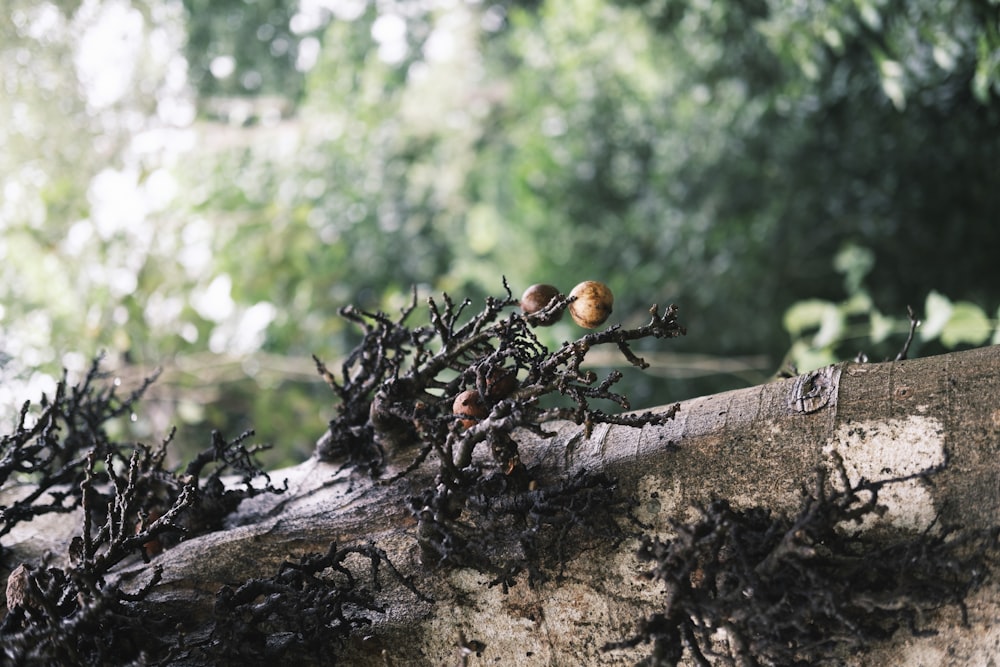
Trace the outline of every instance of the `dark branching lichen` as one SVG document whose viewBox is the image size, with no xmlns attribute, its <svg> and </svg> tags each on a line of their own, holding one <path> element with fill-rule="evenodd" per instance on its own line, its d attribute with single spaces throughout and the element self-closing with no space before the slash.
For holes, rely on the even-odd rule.
<svg viewBox="0 0 1000 667">
<path fill-rule="evenodd" d="M 169 548 L 179 540 L 219 529 L 242 500 L 262 492 L 280 492 L 253 462 L 254 449 L 244 445 L 251 432 L 230 441 L 213 432 L 210 447 L 183 469 L 167 470 L 164 463 L 173 432 L 155 448 L 110 439 L 108 421 L 129 415 L 153 377 L 124 399 L 95 362 L 81 383 L 71 386 L 64 378 L 51 399 L 44 397 L 34 414 L 26 403 L 14 432 L 0 440 L 0 482 L 25 481 L 27 491 L 0 508 L 0 537 L 41 514 L 81 512 L 81 526 L 64 559 L 57 554 L 38 563 L 8 563 L 8 613 L 0 625 L 4 654 L 15 664 L 108 664 L 169 662 L 176 657 L 251 660 L 323 655 L 382 610 L 376 599 L 379 569 L 383 564 L 417 594 L 374 545 L 344 547 L 286 564 L 276 576 L 221 589 L 209 635 L 186 645 L 171 611 L 150 602 L 148 594 L 160 581 L 154 558 L 169 558 Z M 591 539 L 620 540 L 625 533 L 619 521 L 631 514 L 613 479 L 597 474 L 542 482 L 521 459 L 514 433 L 519 428 L 546 437 L 545 423 L 566 418 L 589 428 L 601 422 L 639 426 L 671 420 L 674 411 L 613 416 L 591 406 L 598 399 L 629 409 L 627 398 L 613 389 L 622 376 L 616 372 L 601 380 L 581 367 L 590 348 L 615 344 L 634 366 L 646 366 L 628 345 L 639 338 L 669 338 L 684 334 L 672 305 L 663 315 L 653 306 L 649 323 L 632 330 L 613 325 L 549 352 L 531 330 L 565 309 L 573 300 L 561 295 L 536 314 L 523 314 L 505 282 L 506 297 L 487 299 L 483 311 L 466 318 L 470 301 L 429 300 L 430 324 L 413 328 L 406 326 L 417 300 L 396 319 L 347 307 L 340 312 L 364 330 L 362 342 L 344 361 L 340 381 L 317 359 L 317 369 L 340 398 L 338 412 L 316 454 L 376 477 L 384 472 L 389 454 L 405 462 L 388 483 L 406 476 L 428 461 L 435 465 L 436 476 L 429 489 L 410 500 L 427 563 L 476 567 L 506 589 L 522 571 L 533 584 L 564 565 L 569 534 Z M 122 562 L 147 562 L 155 571 L 145 588 L 129 592 L 120 588 L 114 571 Z M 462 391 L 474 391 L 483 414 L 455 415 L 451 405 Z M 368 560 L 369 577 L 358 576 L 347 561 Z M 541 400 L 563 396 L 564 405 Z"/>
<path fill-rule="evenodd" d="M 15 481 L 28 481 L 32 483 L 31 491 L 0 508 L 0 537 L 6 535 L 19 523 L 49 513 L 66 513 L 80 507 L 83 501 L 81 484 L 86 474 L 88 457 L 105 458 L 131 449 L 130 445 L 112 440 L 108 435 L 106 426 L 110 421 L 132 413 L 134 405 L 155 378 L 151 377 L 124 399 L 118 395 L 118 384 L 104 381 L 108 375 L 100 370 L 100 359 L 96 359 L 81 382 L 70 386 L 65 377 L 58 383 L 54 398 L 42 397 L 38 414 L 33 414 L 30 401 L 23 404 L 14 432 L 0 437 L 0 487 Z"/>
<path fill-rule="evenodd" d="M 339 380 L 316 358 L 318 370 L 340 399 L 338 414 L 316 448 L 321 460 L 347 460 L 352 466 L 378 474 L 388 452 L 423 445 L 410 466 L 415 467 L 433 453 L 452 478 L 471 464 L 475 446 L 522 427 L 544 436 L 543 423 L 566 418 L 589 427 L 602 421 L 640 426 L 670 420 L 671 414 L 610 415 L 590 407 L 591 400 L 605 400 L 629 410 L 628 398 L 612 389 L 623 375 L 614 371 L 600 383 L 595 373 L 581 369 L 588 351 L 599 345 L 616 345 L 633 365 L 644 368 L 648 364 L 633 352 L 628 343 L 643 338 L 673 338 L 684 334 L 684 328 L 676 322 L 676 306 L 670 306 L 662 315 L 654 305 L 649 323 L 631 330 L 616 326 L 589 334 L 550 353 L 534 334 L 532 325 L 567 307 L 571 299 L 560 295 L 545 309 L 529 316 L 521 312 L 505 281 L 505 298 L 488 297 L 482 312 L 465 318 L 470 300 L 457 304 L 446 294 L 441 305 L 429 298 L 430 324 L 410 329 L 404 324 L 416 308 L 416 296 L 397 321 L 382 313 L 370 313 L 347 307 L 340 314 L 364 328 L 363 340 L 343 362 Z M 467 429 L 452 412 L 453 401 L 463 390 L 476 389 L 486 411 Z M 516 453 L 515 445 L 491 448 L 496 465 L 508 470 L 517 467 Z M 570 398 L 571 406 L 542 407 L 540 398 L 561 395 Z"/>
<path fill-rule="evenodd" d="M 548 579 L 547 571 L 556 570 L 559 575 L 565 562 L 574 554 L 568 552 L 569 545 L 598 542 L 617 544 L 628 534 L 619 520 L 630 515 L 631 505 L 619 492 L 614 480 L 604 474 L 579 474 L 570 479 L 535 490 L 520 490 L 504 474 L 494 474 L 471 486 L 464 496 L 460 490 L 443 488 L 428 490 L 412 500 L 412 508 L 419 520 L 419 537 L 423 563 L 474 568 L 493 577 L 489 585 L 501 585 L 506 591 L 520 573 L 525 571 L 530 585 Z"/>
<path fill-rule="evenodd" d="M 243 444 L 249 433 L 229 442 L 213 433 L 212 445 L 180 473 L 163 467 L 172 433 L 156 448 L 113 441 L 107 436 L 107 422 L 131 411 L 152 378 L 126 399 L 118 399 L 113 381 L 108 388 L 99 386 L 103 376 L 96 361 L 80 384 L 70 387 L 64 377 L 51 400 L 43 396 L 40 412 L 29 427 L 29 404 L 23 407 L 15 432 L 2 438 L 2 481 L 13 475 L 32 484 L 28 493 L 0 509 L 5 535 L 19 523 L 47 513 L 81 510 L 80 533 L 69 542 L 68 558 L 49 557 L 57 563 L 6 563 L 14 568 L 7 581 L 7 614 L 0 625 L 4 654 L 14 664 L 118 664 L 138 659 L 149 660 L 166 648 L 162 616 L 145 604 L 146 593 L 160 581 L 157 568 L 146 588 L 126 593 L 110 576 L 116 566 L 130 558 L 147 562 L 176 540 L 216 530 L 243 499 L 264 492 L 280 492 L 252 462 L 253 451 Z M 222 476 L 239 475 L 244 485 L 222 486 Z"/>
<path fill-rule="evenodd" d="M 936 530 L 890 536 L 851 530 L 849 526 L 881 511 L 877 499 L 881 488 L 913 477 L 851 485 L 838 460 L 839 483 L 831 484 L 821 472 L 813 489 L 805 491 L 801 509 L 795 517 L 775 516 L 766 508 L 735 509 L 723 499 L 699 508 L 700 518 L 692 523 L 674 525 L 675 535 L 664 541 L 645 537 L 637 556 L 652 566 L 645 576 L 665 586 L 666 608 L 643 620 L 635 637 L 605 647 L 608 651 L 652 642 L 652 654 L 640 664 L 659 667 L 676 665 L 686 652 L 696 664 L 781 665 L 838 664 L 847 653 L 862 649 L 904 627 L 915 634 L 934 633 L 924 625 L 924 616 L 947 605 L 957 606 L 966 620 L 965 596 L 984 581 L 996 558 L 997 531 L 964 531 L 936 526 Z"/>
<path fill-rule="evenodd" d="M 371 615 L 385 613 L 376 596 L 381 589 L 379 569 L 383 566 L 419 599 L 427 600 L 408 579 L 399 573 L 382 550 L 371 544 L 338 548 L 332 543 L 326 554 L 309 554 L 294 562 L 285 562 L 274 576 L 249 580 L 238 587 L 222 587 L 217 596 L 211 637 L 206 647 L 197 650 L 200 659 L 215 664 L 264 664 L 279 659 L 284 663 L 307 661 L 311 664 L 336 664 L 336 652 L 352 634 L 372 623 Z M 350 560 L 367 561 L 367 576 L 362 568 L 350 568 Z"/>
<path fill-rule="evenodd" d="M 260 664 L 277 660 L 331 664 L 342 644 L 386 610 L 379 597 L 383 567 L 419 599 L 425 599 L 374 544 L 337 547 L 286 563 L 274 574 L 219 589 L 213 616 L 190 638 L 178 630 L 186 621 L 148 595 L 161 581 L 155 558 L 167 558 L 176 541 L 221 528 L 245 497 L 280 491 L 255 465 L 248 432 L 231 441 L 213 432 L 210 447 L 181 470 L 164 467 L 171 434 L 155 448 L 110 439 L 107 423 L 130 413 L 152 378 L 124 399 L 95 362 L 81 383 L 70 387 L 65 378 L 35 412 L 25 403 L 13 433 L 0 438 L 0 486 L 18 480 L 29 483 L 0 506 L 0 537 L 43 514 L 80 512 L 80 528 L 63 559 L 56 553 L 35 563 L 9 562 L 12 551 L 0 551 L 8 568 L 7 613 L 0 624 L 0 646 L 10 664 Z M 674 305 L 633 330 L 614 325 L 549 351 L 534 334 L 533 326 L 550 322 L 573 301 L 561 294 L 536 313 L 524 314 L 505 283 L 506 297 L 487 299 L 482 312 L 466 317 L 470 301 L 428 300 L 430 324 L 408 328 L 417 297 L 397 320 L 347 307 L 341 313 L 365 331 L 361 343 L 344 361 L 339 380 L 316 358 L 317 369 L 340 399 L 338 413 L 317 448 L 317 456 L 381 478 L 391 460 L 399 468 L 382 483 L 418 479 L 410 503 L 424 563 L 476 568 L 505 590 L 524 573 L 530 585 L 561 571 L 574 550 L 618 542 L 638 527 L 614 479 L 596 472 L 556 478 L 521 460 L 517 431 L 548 437 L 547 423 L 569 419 L 589 430 L 597 422 L 641 426 L 672 420 L 677 409 L 613 416 L 591 405 L 603 400 L 628 410 L 628 399 L 613 389 L 622 376 L 615 371 L 602 380 L 582 366 L 591 348 L 614 344 L 631 364 L 646 366 L 629 345 L 642 338 L 672 338 L 683 334 Z M 643 538 L 638 558 L 651 565 L 646 577 L 666 587 L 665 607 L 644 620 L 635 636 L 605 647 L 610 650 L 653 643 L 646 665 L 674 665 L 687 653 L 696 663 L 810 665 L 859 649 L 902 628 L 926 633 L 924 615 L 951 604 L 965 613 L 965 597 L 990 573 L 998 548 L 998 531 L 974 532 L 938 527 L 920 534 L 878 535 L 850 530 L 850 525 L 879 512 L 880 489 L 904 479 L 851 484 L 840 461 L 833 481 L 821 472 L 795 517 L 775 515 L 765 508 L 735 509 L 722 499 L 700 508 L 698 521 L 676 525 L 670 540 Z M 130 561 L 154 568 L 144 588 L 127 592 L 117 583 L 116 567 Z M 481 651 L 482 643 L 461 639 L 463 655 Z M 467 391 L 474 399 L 457 415 L 455 399 Z"/>
<path fill-rule="evenodd" d="M 419 537 L 426 562 L 476 567 L 507 587 L 516 573 L 527 570 L 531 583 L 542 578 L 540 543 L 573 527 L 588 535 L 611 534 L 620 539 L 622 531 L 610 529 L 613 514 L 624 512 L 613 481 L 600 476 L 551 481 L 544 488 L 520 455 L 514 432 L 520 429 L 548 438 L 545 423 L 568 419 L 590 430 L 596 423 L 614 423 L 638 427 L 672 420 L 675 410 L 613 415 L 591 406 L 593 401 L 606 401 L 628 411 L 628 398 L 613 389 L 623 376 L 616 370 L 602 380 L 582 366 L 591 348 L 614 344 L 631 364 L 644 369 L 648 364 L 633 352 L 629 344 L 643 338 L 673 338 L 686 333 L 676 320 L 677 308 L 670 305 L 663 314 L 653 305 L 648 323 L 632 329 L 616 325 L 586 335 L 551 352 L 535 335 L 533 327 L 551 321 L 571 304 L 573 298 L 559 295 L 540 311 L 526 315 L 504 280 L 505 297 L 487 298 L 482 312 L 466 315 L 472 302 L 428 299 L 429 325 L 411 329 L 404 325 L 416 307 L 416 295 L 398 320 L 348 307 L 340 312 L 365 330 L 361 343 L 343 362 L 339 380 L 317 359 L 318 370 L 340 398 L 339 413 L 316 448 L 320 459 L 337 460 L 379 476 L 389 454 L 409 456 L 409 463 L 389 481 L 403 477 L 430 459 L 437 466 L 436 484 L 413 499 L 412 508 L 419 521 Z M 456 399 L 468 410 L 456 415 Z M 477 448 L 487 455 L 475 457 Z"/>
<path fill-rule="evenodd" d="M 159 582 L 155 575 L 147 588 L 131 593 L 103 584 L 82 568 L 37 567 L 33 569 L 23 565 L 15 569 L 8 581 L 7 603 L 9 610 L 0 627 L 4 655 L 10 665 L 38 665 L 127 664 L 144 656 L 151 657 L 167 649 L 162 639 L 170 629 L 169 624 L 142 602 L 149 589 Z M 12 590 L 23 590 L 23 596 L 12 595 Z"/>
</svg>

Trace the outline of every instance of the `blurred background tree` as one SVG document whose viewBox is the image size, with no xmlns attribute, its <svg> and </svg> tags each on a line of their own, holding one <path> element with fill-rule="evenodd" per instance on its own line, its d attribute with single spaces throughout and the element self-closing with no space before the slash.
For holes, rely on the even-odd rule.
<svg viewBox="0 0 1000 667">
<path fill-rule="evenodd" d="M 177 424 L 180 445 L 202 446 L 211 427 L 233 434 L 252 425 L 261 441 L 275 443 L 273 466 L 302 459 L 333 414 L 332 395 L 314 372 L 311 353 L 333 364 L 358 338 L 335 314 L 346 303 L 395 312 L 417 287 L 420 298 L 443 291 L 475 299 L 500 292 L 502 275 L 519 291 L 532 282 L 552 282 L 567 291 L 581 279 L 602 279 L 613 287 L 619 321 L 638 322 L 652 303 L 679 303 L 690 336 L 646 353 L 654 368 L 627 378 L 636 408 L 764 381 L 789 360 L 802 368 L 866 351 L 873 360 L 893 356 L 907 334 L 907 304 L 929 320 L 912 351 L 923 354 L 986 341 L 996 330 L 1000 237 L 1000 24 L 993 0 L 716 0 L 567 0 L 563 2 L 368 2 L 364 0 L 87 0 L 79 3 L 4 0 L 0 34 L 0 230 L 1 401 L 7 414 L 51 385 L 63 368 L 78 374 L 97 351 L 107 351 L 106 366 L 129 383 L 161 366 L 165 373 L 149 394 L 136 437 L 155 439 Z M 553 344 L 579 334 L 568 321 L 544 333 Z"/>
</svg>

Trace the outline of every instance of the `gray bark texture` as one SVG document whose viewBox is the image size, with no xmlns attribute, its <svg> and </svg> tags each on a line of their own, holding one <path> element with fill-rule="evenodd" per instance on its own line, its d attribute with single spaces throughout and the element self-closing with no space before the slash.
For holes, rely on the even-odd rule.
<svg viewBox="0 0 1000 667">
<path fill-rule="evenodd" d="M 801 504 L 801 490 L 838 456 L 851 481 L 908 476 L 945 465 L 931 480 L 918 477 L 886 487 L 879 497 L 887 512 L 862 530 L 901 529 L 926 532 L 947 524 L 986 529 L 997 524 L 1000 496 L 1000 346 L 925 358 L 872 364 L 845 363 L 799 377 L 686 401 L 667 425 L 638 428 L 600 424 L 588 436 L 574 423 L 557 424 L 555 437 L 544 439 L 525 433 L 519 444 L 521 460 L 539 470 L 540 479 L 557 479 L 581 470 L 606 472 L 617 478 L 622 493 L 636 500 L 635 514 L 650 534 L 670 537 L 672 521 L 690 521 L 694 505 L 725 497 L 735 508 L 761 506 L 793 514 Z M 192 634 L 211 611 L 219 587 L 270 574 L 284 562 L 308 552 L 325 552 L 332 540 L 341 545 L 374 543 L 432 602 L 421 599 L 389 575 L 377 597 L 386 611 L 344 647 L 338 665 L 632 665 L 650 652 L 649 645 L 605 651 L 605 644 L 633 636 L 639 620 L 665 605 L 663 587 L 641 576 L 648 567 L 636 559 L 637 539 L 579 550 L 560 575 L 532 587 L 522 579 L 508 590 L 488 585 L 490 577 L 468 569 L 434 568 L 423 566 L 408 499 L 434 481 L 430 465 L 388 485 L 342 470 L 337 463 L 313 461 L 271 474 L 273 481 L 289 480 L 289 490 L 281 496 L 259 496 L 245 502 L 225 530 L 182 542 L 158 558 L 164 577 L 149 598 L 186 609 Z M 921 621 L 937 634 L 916 636 L 904 627 L 861 654 L 833 657 L 832 664 L 885 665 L 994 665 L 1000 652 L 1000 584 L 991 579 L 969 596 L 967 625 L 956 606 L 945 606 Z M 18 531 L 9 547 L 29 560 L 60 542 L 59 517 L 43 530 L 29 525 Z M 126 582 L 138 588 L 149 576 L 149 568 L 136 565 L 121 571 Z M 392 463 L 398 470 L 413 457 L 410 451 Z"/>
</svg>

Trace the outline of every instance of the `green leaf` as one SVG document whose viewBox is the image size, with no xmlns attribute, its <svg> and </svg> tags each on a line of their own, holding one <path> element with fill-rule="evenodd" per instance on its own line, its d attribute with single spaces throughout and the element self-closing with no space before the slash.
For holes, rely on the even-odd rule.
<svg viewBox="0 0 1000 667">
<path fill-rule="evenodd" d="M 845 316 L 841 309 L 831 303 L 823 312 L 819 331 L 816 334 L 812 342 L 815 347 L 828 347 L 840 340 L 844 331 L 846 322 Z"/>
<path fill-rule="evenodd" d="M 892 333 L 896 323 L 894 319 L 886 316 L 877 311 L 872 311 L 870 317 L 870 337 L 873 344 L 878 344 L 885 340 Z"/>
<path fill-rule="evenodd" d="M 795 365 L 797 372 L 803 373 L 837 363 L 838 359 L 833 353 L 833 351 L 827 348 L 819 349 L 813 347 L 802 341 L 798 341 L 792 345 L 787 358 Z"/>
<path fill-rule="evenodd" d="M 852 295 L 859 291 L 865 277 L 875 265 L 875 255 L 872 250 L 852 244 L 848 244 L 841 249 L 834 258 L 834 269 L 839 273 L 843 274 L 847 293 Z"/>
<path fill-rule="evenodd" d="M 925 307 L 925 315 L 920 332 L 920 338 L 925 341 L 934 339 L 939 336 L 951 317 L 953 306 L 952 302 L 946 297 L 935 291 L 931 291 L 926 298 Z"/>
<path fill-rule="evenodd" d="M 995 322 L 998 323 L 994 330 L 993 339 L 992 337 L 991 344 L 994 345 L 1000 345 L 1000 308 L 998 308 Z"/>
<path fill-rule="evenodd" d="M 795 302 L 785 313 L 783 323 L 786 330 L 794 337 L 798 337 L 805 331 L 820 327 L 824 320 L 825 315 L 831 308 L 835 310 L 836 306 L 828 301 L 816 299 Z"/>
<path fill-rule="evenodd" d="M 947 347 L 952 348 L 960 344 L 982 345 L 989 338 L 993 327 L 991 322 L 981 307 L 969 302 L 962 301 L 954 304 L 950 317 L 940 335 L 941 343 Z"/>
<path fill-rule="evenodd" d="M 863 289 L 852 294 L 847 301 L 843 302 L 840 307 L 841 311 L 847 316 L 860 315 L 871 312 L 873 308 L 873 302 L 868 292 Z"/>
</svg>

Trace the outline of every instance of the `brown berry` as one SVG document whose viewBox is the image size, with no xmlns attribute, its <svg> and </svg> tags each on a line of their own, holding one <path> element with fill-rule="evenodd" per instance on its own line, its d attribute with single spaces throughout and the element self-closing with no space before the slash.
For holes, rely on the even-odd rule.
<svg viewBox="0 0 1000 667">
<path fill-rule="evenodd" d="M 612 312 L 613 308 L 613 294 L 606 284 L 595 281 L 584 281 L 574 287 L 569 296 L 576 299 L 570 302 L 568 309 L 574 321 L 580 326 L 586 328 L 595 328 L 605 322 Z"/>
<path fill-rule="evenodd" d="M 522 295 L 520 302 L 520 306 L 523 312 L 528 315 L 532 315 L 542 310 L 552 302 L 552 300 L 559 296 L 559 290 L 554 286 L 547 284 L 534 284 L 527 288 Z M 562 316 L 562 309 L 548 317 L 536 323 L 542 326 L 546 326 L 556 323 Z"/>
<path fill-rule="evenodd" d="M 163 515 L 159 511 L 154 509 L 149 512 L 145 520 L 140 518 L 136 525 L 135 532 L 139 533 L 160 518 Z M 142 544 L 148 557 L 152 557 L 160 554 L 163 550 L 163 545 L 159 538 L 156 537 Z"/>
<path fill-rule="evenodd" d="M 494 402 L 502 400 L 510 395 L 518 388 L 518 384 L 516 372 L 512 371 L 506 371 L 502 369 L 497 369 L 490 373 L 486 380 L 486 396 L 488 400 Z"/>
<path fill-rule="evenodd" d="M 6 595 L 6 602 L 8 611 L 13 611 L 18 607 L 25 609 L 31 609 L 35 608 L 34 598 L 30 570 L 25 564 L 21 564 L 11 572 L 7 580 Z"/>
<path fill-rule="evenodd" d="M 476 389 L 468 389 L 458 394 L 453 403 L 453 414 L 468 418 L 459 420 L 463 428 L 469 428 L 477 423 L 479 420 L 488 416 L 489 412 L 479 393 Z"/>
</svg>

